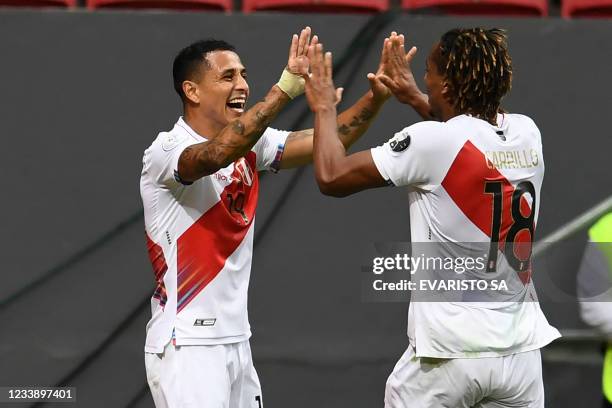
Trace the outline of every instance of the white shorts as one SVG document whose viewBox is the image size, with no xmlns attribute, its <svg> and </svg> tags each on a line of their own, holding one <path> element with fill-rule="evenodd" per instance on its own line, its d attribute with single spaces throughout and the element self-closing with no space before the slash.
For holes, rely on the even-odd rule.
<svg viewBox="0 0 612 408">
<path fill-rule="evenodd" d="M 169 342 L 162 354 L 145 353 L 145 363 L 148 382 L 156 408 L 262 408 L 261 386 L 257 374 L 253 365 L 249 341 L 239 343 L 218 345 L 176 346 Z"/>
<path fill-rule="evenodd" d="M 417 358 L 413 347 L 410 345 L 396 365 L 386 384 L 385 395 L 385 408 L 504 408 L 509 407 L 544 408 L 544 393 L 540 350 L 535 350 L 502 357 L 451 359 Z"/>
</svg>

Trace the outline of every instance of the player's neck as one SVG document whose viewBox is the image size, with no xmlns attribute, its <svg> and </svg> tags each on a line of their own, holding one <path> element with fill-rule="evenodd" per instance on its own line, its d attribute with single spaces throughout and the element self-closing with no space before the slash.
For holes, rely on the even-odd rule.
<svg viewBox="0 0 612 408">
<path fill-rule="evenodd" d="M 441 120 L 445 122 L 457 116 L 461 115 L 461 113 L 456 111 L 453 107 L 449 106 L 444 106 L 441 113 Z"/>
<path fill-rule="evenodd" d="M 217 136 L 223 128 L 224 126 L 208 119 L 208 118 L 202 115 L 199 115 L 197 111 L 189 110 L 188 109 L 184 111 L 183 117 L 186 123 L 198 134 L 203 137 L 207 139 L 211 139 Z"/>
</svg>

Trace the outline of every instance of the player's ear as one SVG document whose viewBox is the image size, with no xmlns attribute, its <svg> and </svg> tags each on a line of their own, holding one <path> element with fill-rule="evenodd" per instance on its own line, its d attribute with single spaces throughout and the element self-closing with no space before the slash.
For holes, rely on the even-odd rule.
<svg viewBox="0 0 612 408">
<path fill-rule="evenodd" d="M 448 83 L 449 82 L 444 81 L 442 85 L 442 89 L 441 93 L 443 96 L 448 97 L 450 94 L 450 87 Z"/>
<path fill-rule="evenodd" d="M 200 91 L 199 87 L 196 83 L 187 80 L 182 83 L 182 88 L 185 95 L 188 100 L 192 102 L 197 104 L 200 103 Z"/>
</svg>

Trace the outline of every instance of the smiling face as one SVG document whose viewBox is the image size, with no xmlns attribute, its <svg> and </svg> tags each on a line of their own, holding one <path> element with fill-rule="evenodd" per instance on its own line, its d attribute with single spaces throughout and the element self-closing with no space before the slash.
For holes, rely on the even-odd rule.
<svg viewBox="0 0 612 408">
<path fill-rule="evenodd" d="M 206 61 L 202 62 L 198 71 L 193 80 L 183 82 L 183 90 L 192 107 L 198 110 L 201 117 L 206 118 L 216 129 L 221 129 L 233 120 L 241 116 L 244 112 L 249 93 L 249 88 L 246 78 L 246 70 L 235 51 L 210 51 L 206 56 Z"/>
</svg>

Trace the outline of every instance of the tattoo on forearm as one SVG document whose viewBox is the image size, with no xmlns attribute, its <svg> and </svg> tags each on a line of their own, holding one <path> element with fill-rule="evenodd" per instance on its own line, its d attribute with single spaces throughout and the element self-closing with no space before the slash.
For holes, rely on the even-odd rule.
<svg viewBox="0 0 612 408">
<path fill-rule="evenodd" d="M 364 108 L 361 112 L 359 116 L 360 120 L 364 123 L 370 121 L 376 115 L 372 111 L 366 108 Z"/>
<path fill-rule="evenodd" d="M 231 146 L 214 139 L 210 141 L 202 144 L 187 146 L 181 154 L 180 161 L 193 164 L 187 167 L 199 173 L 213 171 L 216 169 L 212 169 L 207 166 L 222 161 L 228 150 Z"/>
<path fill-rule="evenodd" d="M 185 148 L 181 154 L 181 159 L 184 159 L 188 161 L 191 161 L 197 158 L 197 154 L 196 150 L 193 146 L 189 146 Z"/>
<path fill-rule="evenodd" d="M 366 108 L 363 108 L 360 113 L 352 118 L 348 126 L 345 124 L 341 125 L 342 130 L 339 128 L 340 133 L 347 135 L 350 131 L 350 128 L 356 128 L 360 127 L 369 123 L 375 115 L 372 111 Z"/>
<path fill-rule="evenodd" d="M 233 121 L 232 124 L 232 130 L 237 134 L 242 135 L 240 136 L 244 135 L 245 130 L 245 126 L 244 125 L 241 121 L 237 119 L 238 120 Z"/>
<path fill-rule="evenodd" d="M 307 138 L 312 137 L 314 133 L 314 129 L 305 129 L 307 130 L 297 131 L 291 132 L 291 133 L 287 139 L 287 141 L 294 141 L 301 140 Z"/>
<path fill-rule="evenodd" d="M 255 120 L 258 128 L 259 127 L 264 126 L 267 120 L 267 117 L 265 113 L 260 110 L 258 110 L 255 114 Z"/>
<path fill-rule="evenodd" d="M 278 112 L 289 99 L 280 89 L 274 87 L 264 100 L 258 103 L 246 114 L 239 119 L 233 120 L 219 135 L 208 141 L 187 147 L 182 153 L 179 162 L 182 169 L 181 176 L 188 180 L 195 180 L 206 175 L 211 174 L 228 165 L 233 161 L 247 153 L 257 141 Z"/>
<path fill-rule="evenodd" d="M 338 126 L 338 132 L 341 134 L 346 136 L 350 134 L 350 127 L 345 124 L 341 124 L 343 125 Z"/>
</svg>

